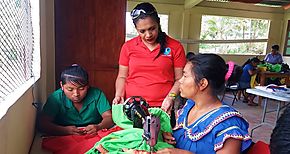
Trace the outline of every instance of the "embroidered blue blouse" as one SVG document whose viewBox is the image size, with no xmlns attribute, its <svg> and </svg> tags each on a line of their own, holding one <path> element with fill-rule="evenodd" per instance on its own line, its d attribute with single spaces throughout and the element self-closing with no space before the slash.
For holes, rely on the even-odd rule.
<svg viewBox="0 0 290 154">
<path fill-rule="evenodd" d="M 176 141 L 176 148 L 187 150 L 193 152 L 197 154 L 214 154 L 218 150 L 222 148 L 224 143 L 228 138 L 232 138 L 237 139 L 242 141 L 241 152 L 248 148 L 251 144 L 252 140 L 248 133 L 248 124 L 246 120 L 242 116 L 239 112 L 228 106 L 224 105 L 217 109 L 211 111 L 201 117 L 192 124 L 187 127 L 187 116 L 190 110 L 195 104 L 192 100 L 188 100 L 184 107 L 178 112 L 179 116 L 177 120 L 177 124 L 173 131 L 173 135 Z"/>
</svg>

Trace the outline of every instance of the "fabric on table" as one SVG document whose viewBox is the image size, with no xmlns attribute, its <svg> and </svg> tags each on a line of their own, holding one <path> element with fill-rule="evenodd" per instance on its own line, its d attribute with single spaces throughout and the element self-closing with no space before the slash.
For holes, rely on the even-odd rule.
<svg viewBox="0 0 290 154">
<path fill-rule="evenodd" d="M 105 149 L 105 150 L 110 152 L 111 153 L 123 153 L 122 150 L 124 148 L 129 149 L 144 150 L 149 152 L 150 150 L 150 146 L 146 144 L 146 142 L 142 137 L 143 131 L 144 133 L 143 129 L 137 128 L 133 128 L 133 123 L 127 117 L 124 113 L 123 111 L 123 107 L 122 103 L 117 105 L 113 105 L 112 107 L 113 117 L 114 122 L 120 127 L 124 129 L 120 131 L 112 133 L 105 137 L 95 144 L 94 148 L 93 148 L 86 153 L 87 154 L 91 154 L 98 153 L 98 149 Z M 149 111 L 151 114 L 160 118 L 160 126 L 161 126 L 159 134 L 157 143 L 154 147 L 155 152 L 156 151 L 165 148 L 172 148 L 173 146 L 165 142 L 163 142 L 162 133 L 165 132 L 172 132 L 170 121 L 168 114 L 159 108 L 150 108 Z"/>
<path fill-rule="evenodd" d="M 106 130 L 99 130 L 97 134 L 98 135 L 91 136 L 93 135 L 76 135 L 58 136 L 44 137 L 42 141 L 42 148 L 49 151 L 54 153 L 55 154 L 67 154 L 71 153 L 76 154 L 82 154 L 84 153 L 94 146 L 94 144 L 98 141 L 103 137 L 113 132 L 118 131 L 123 129 L 119 127 L 113 127 L 113 128 Z"/>
</svg>

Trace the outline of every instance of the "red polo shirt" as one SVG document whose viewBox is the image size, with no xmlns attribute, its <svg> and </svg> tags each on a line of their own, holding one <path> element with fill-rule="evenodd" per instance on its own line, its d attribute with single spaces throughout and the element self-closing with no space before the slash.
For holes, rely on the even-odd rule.
<svg viewBox="0 0 290 154">
<path fill-rule="evenodd" d="M 162 102 L 167 95 L 171 89 L 174 83 L 174 68 L 183 68 L 186 62 L 185 53 L 181 43 L 167 36 L 167 45 L 166 52 L 155 59 L 158 54 L 160 49 L 160 44 L 151 52 L 147 47 L 142 41 L 140 37 L 138 36 L 126 42 L 122 47 L 119 60 L 119 64 L 125 66 L 129 68 L 128 76 L 125 84 L 125 90 L 126 98 L 133 96 L 141 96 L 146 99 L 150 106 L 161 106 Z"/>
</svg>

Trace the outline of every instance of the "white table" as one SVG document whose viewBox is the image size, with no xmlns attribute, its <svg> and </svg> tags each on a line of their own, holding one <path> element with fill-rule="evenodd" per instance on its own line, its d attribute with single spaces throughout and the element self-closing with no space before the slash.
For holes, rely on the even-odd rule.
<svg viewBox="0 0 290 154">
<path fill-rule="evenodd" d="M 282 109 L 288 105 L 290 104 L 290 97 L 286 97 L 277 95 L 273 93 L 265 91 L 258 89 L 252 88 L 254 89 L 247 89 L 246 92 L 250 94 L 255 94 L 253 95 L 261 96 L 265 98 L 264 101 L 263 111 L 262 116 L 261 123 L 256 126 L 252 128 L 251 133 L 251 137 L 253 132 L 253 131 L 258 128 L 264 125 L 267 125 L 272 127 L 273 128 L 274 128 L 277 120 L 279 116 L 281 109 Z M 276 117 L 274 125 L 273 122 L 272 124 L 265 121 L 265 117 L 267 113 L 271 113 L 269 112 L 276 112 Z M 277 101 L 277 108 L 275 110 L 271 110 L 267 111 L 267 107 L 268 99 L 272 99 Z M 281 107 L 283 101 L 287 103 L 285 105 Z"/>
</svg>

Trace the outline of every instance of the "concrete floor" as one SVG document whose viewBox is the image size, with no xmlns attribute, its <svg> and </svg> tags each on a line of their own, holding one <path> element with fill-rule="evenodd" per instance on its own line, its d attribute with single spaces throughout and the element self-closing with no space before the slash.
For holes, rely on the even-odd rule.
<svg viewBox="0 0 290 154">
<path fill-rule="evenodd" d="M 245 103 L 242 102 L 242 97 L 241 100 L 236 101 L 233 106 L 236 109 L 243 114 L 244 118 L 249 122 L 249 133 L 251 133 L 252 128 L 259 124 L 261 121 L 264 102 L 264 99 L 262 103 L 262 106 L 249 106 Z M 273 127 L 272 127 L 268 125 L 264 125 L 254 130 L 252 136 L 253 141 L 256 142 L 260 140 L 265 142 L 268 143 L 270 142 L 271 132 L 272 134 Z M 276 112 L 266 113 L 266 117 L 265 121 L 273 125 L 275 125 Z M 276 109 L 277 107 L 277 101 L 269 100 L 268 99 L 267 111 Z M 231 106 L 233 98 L 233 97 L 234 96 L 229 93 L 227 93 L 224 98 L 224 103 L 229 105 Z M 254 102 L 258 102 L 257 96 L 254 100 Z M 280 116 L 281 114 L 283 111 L 281 111 Z"/>
</svg>

